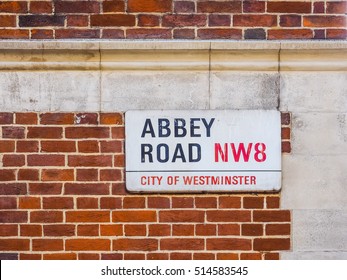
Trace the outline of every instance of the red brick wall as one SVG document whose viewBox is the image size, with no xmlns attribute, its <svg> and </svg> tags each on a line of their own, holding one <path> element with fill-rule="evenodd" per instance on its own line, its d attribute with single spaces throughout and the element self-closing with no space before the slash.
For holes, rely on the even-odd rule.
<svg viewBox="0 0 347 280">
<path fill-rule="evenodd" d="M 245 39 L 346 39 L 346 1 L 252 1 L 182 0 L 125 0 L 51 1 L 0 1 L 0 39 L 68 39 L 72 38 L 111 39 Z"/>
<path fill-rule="evenodd" d="M 289 210 L 280 209 L 280 194 L 157 194 L 142 195 L 126 193 L 124 181 L 124 115 L 120 113 L 29 113 L 0 113 L 0 259 L 278 259 L 280 250 L 290 250 L 291 214 Z M 290 113 L 282 113 L 282 130 L 283 152 L 290 152 Z"/>
</svg>

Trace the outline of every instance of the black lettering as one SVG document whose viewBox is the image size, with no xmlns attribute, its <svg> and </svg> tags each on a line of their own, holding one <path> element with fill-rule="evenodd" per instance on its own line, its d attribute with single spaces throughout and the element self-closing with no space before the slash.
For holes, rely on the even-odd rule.
<svg viewBox="0 0 347 280">
<path fill-rule="evenodd" d="M 210 137 L 211 133 L 211 128 L 215 120 L 215 118 L 212 118 L 208 124 L 205 118 L 202 118 L 202 122 L 203 122 L 206 128 L 206 137 Z"/>
<path fill-rule="evenodd" d="M 183 119 L 175 119 L 175 124 L 174 131 L 175 137 L 185 137 L 187 133 L 187 131 L 185 127 L 186 125 L 186 121 Z"/>
<path fill-rule="evenodd" d="M 173 157 L 172 162 L 176 162 L 176 159 L 180 159 L 183 161 L 181 162 L 186 162 L 186 160 L 183 149 L 181 144 L 177 144 L 176 149 L 175 149 Z"/>
<path fill-rule="evenodd" d="M 155 135 L 153 127 L 150 119 L 146 119 L 145 123 L 141 136 L 141 138 L 143 138 L 146 136 L 144 135 L 148 133 L 152 136 L 150 137 L 155 137 Z"/>
<path fill-rule="evenodd" d="M 195 122 L 199 121 L 201 119 L 199 118 L 191 118 L 190 122 L 191 132 L 191 137 L 201 137 L 201 134 L 194 133 L 196 132 L 194 131 L 200 129 L 200 126 L 196 125 L 195 126 Z"/>
<path fill-rule="evenodd" d="M 159 144 L 157 147 L 157 158 L 158 162 L 163 163 L 167 162 L 169 159 L 169 148 L 167 144 Z M 162 153 L 161 150 L 162 152 L 162 147 L 164 148 L 164 152 Z M 162 158 L 162 154 L 164 157 L 165 158 Z"/>
<path fill-rule="evenodd" d="M 169 137 L 171 133 L 171 131 L 169 127 L 170 123 L 171 122 L 167 119 L 158 119 L 158 123 L 159 137 Z"/>
<path fill-rule="evenodd" d="M 153 148 L 151 144 L 141 144 L 141 162 L 146 162 L 145 156 L 147 155 L 148 157 L 148 162 L 153 162 L 153 155 L 152 157 Z"/>
<path fill-rule="evenodd" d="M 189 149 L 189 162 L 199 162 L 201 159 L 201 146 L 199 144 L 195 143 L 191 143 L 188 145 Z M 193 156 L 194 154 L 194 149 L 195 151 L 195 157 Z"/>
</svg>

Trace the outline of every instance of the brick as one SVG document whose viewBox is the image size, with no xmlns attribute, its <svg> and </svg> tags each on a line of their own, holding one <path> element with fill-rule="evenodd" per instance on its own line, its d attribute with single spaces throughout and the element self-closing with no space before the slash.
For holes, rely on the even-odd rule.
<svg viewBox="0 0 347 280">
<path fill-rule="evenodd" d="M 33 223 L 62 223 L 63 221 L 63 212 L 61 211 L 32 211 L 30 214 L 30 222 Z"/>
<path fill-rule="evenodd" d="M 124 256 L 124 260 L 145 260 L 146 258 L 145 254 L 135 253 L 125 253 Z"/>
<path fill-rule="evenodd" d="M 285 27 L 300 27 L 301 25 L 301 18 L 303 18 L 299 15 L 281 15 L 280 18 L 280 26 Z"/>
<path fill-rule="evenodd" d="M 122 174 L 121 170 L 115 169 L 106 169 L 104 170 L 100 170 L 100 180 L 103 181 L 121 181 L 122 179 Z"/>
<path fill-rule="evenodd" d="M 4 169 L 0 169 L 0 182 L 3 181 L 15 181 L 15 170 Z"/>
<path fill-rule="evenodd" d="M 291 117 L 290 113 L 286 112 L 281 112 L 281 124 L 284 125 L 290 125 L 291 121 Z"/>
<path fill-rule="evenodd" d="M 46 152 L 53 153 L 57 152 L 58 153 L 67 153 L 76 152 L 76 143 L 73 141 L 41 141 L 41 152 Z"/>
<path fill-rule="evenodd" d="M 168 260 L 169 258 L 169 254 L 165 253 L 149 253 L 148 252 L 146 260 L 147 259 L 148 260 Z"/>
<path fill-rule="evenodd" d="M 16 151 L 19 152 L 38 152 L 39 150 L 39 142 L 37 141 L 32 141 L 18 140 L 16 146 Z"/>
<path fill-rule="evenodd" d="M 314 37 L 312 38 L 317 39 L 324 39 L 327 37 L 325 36 L 326 30 L 322 29 L 315 29 L 314 32 Z"/>
<path fill-rule="evenodd" d="M 234 26 L 247 27 L 255 27 L 253 26 L 268 27 L 277 26 L 277 16 L 271 15 L 255 15 L 251 14 L 253 15 L 234 15 L 233 18 L 233 24 Z"/>
<path fill-rule="evenodd" d="M 18 169 L 18 174 L 17 176 L 18 180 L 31 181 L 38 181 L 39 179 L 39 170 L 35 169 L 20 169 L 19 171 Z"/>
<path fill-rule="evenodd" d="M 112 186 L 112 195 L 125 195 L 129 194 L 126 189 L 125 187 L 125 183 L 123 182 L 119 183 L 113 183 Z"/>
<path fill-rule="evenodd" d="M 32 197 L 28 196 L 26 197 L 20 197 L 19 200 L 19 209 L 40 209 L 41 207 L 41 199 L 38 197 Z"/>
<path fill-rule="evenodd" d="M 112 138 L 115 139 L 124 139 L 125 137 L 125 127 L 113 127 L 111 130 Z M 161 34 L 160 29 L 136 29 L 141 32 L 141 30 L 145 31 L 145 32 L 153 30 L 153 32 L 159 31 L 158 32 L 158 36 L 162 35 Z M 127 32 L 128 35 L 132 30 L 132 29 L 128 29 Z"/>
<path fill-rule="evenodd" d="M 267 224 L 265 229 L 266 235 L 290 235 L 291 231 L 291 229 L 290 224 Z"/>
<path fill-rule="evenodd" d="M 243 208 L 248 209 L 260 209 L 264 208 L 264 197 L 243 197 Z"/>
<path fill-rule="evenodd" d="M 112 125 L 123 125 L 124 123 L 123 118 L 123 114 L 119 113 L 101 113 L 100 116 L 100 122 L 101 124 Z"/>
<path fill-rule="evenodd" d="M 20 167 L 25 165 L 25 157 L 26 156 L 17 154 L 15 155 L 4 155 L 2 159 L 3 165 L 3 167 Z"/>
<path fill-rule="evenodd" d="M 15 148 L 15 143 L 14 141 L 10 141 L 4 140 L 5 141 L 0 140 L 0 153 L 7 153 L 14 152 Z"/>
<path fill-rule="evenodd" d="M 27 194 L 27 189 L 26 184 L 22 183 L 0 183 L 0 195 L 23 195 Z M 1 175 L 0 177 L 0 182 L 1 180 Z"/>
<path fill-rule="evenodd" d="M 280 199 L 279 197 L 275 197 L 270 196 L 266 197 L 266 208 L 270 209 L 275 208 L 279 208 L 280 206 Z"/>
<path fill-rule="evenodd" d="M 178 225 L 173 225 L 172 228 L 172 236 L 194 236 L 194 225 L 190 225 L 180 224 Z"/>
<path fill-rule="evenodd" d="M 174 12 L 177 13 L 190 13 L 190 14 L 195 12 L 195 3 L 192 1 L 175 1 L 174 4 Z"/>
<path fill-rule="evenodd" d="M 177 27 L 198 26 L 205 26 L 206 24 L 207 19 L 206 15 L 199 15 L 195 14 L 189 15 L 178 15 L 174 14 L 172 15 L 164 15 L 162 19 L 162 26 L 167 27 Z"/>
<path fill-rule="evenodd" d="M 195 207 L 198 208 L 217 208 L 217 197 L 195 197 Z"/>
<path fill-rule="evenodd" d="M 89 138 L 109 138 L 110 134 L 109 128 L 107 127 L 66 127 L 65 132 L 66 138 L 75 139 L 79 139 L 84 138 L 82 139 Z"/>
<path fill-rule="evenodd" d="M 135 26 L 135 20 L 136 20 L 134 15 L 124 14 L 113 14 L 111 15 L 105 14 L 101 15 L 91 15 L 90 20 L 90 25 L 93 27 L 97 27 L 97 26 L 101 27 L 105 27 L 110 26 L 110 27 L 123 26 Z"/>
<path fill-rule="evenodd" d="M 260 28 L 255 28 L 253 29 L 247 29 L 245 30 L 244 39 L 264 40 L 265 38 L 266 40 L 266 33 L 264 29 Z"/>
<path fill-rule="evenodd" d="M 262 236 L 263 234 L 263 225 L 261 224 L 242 224 L 241 227 L 241 234 L 244 236 Z"/>
<path fill-rule="evenodd" d="M 57 253 L 53 254 L 43 254 L 43 260 L 77 260 L 77 255 L 74 253 Z"/>
<path fill-rule="evenodd" d="M 25 13 L 28 11 L 27 8 L 27 3 L 23 1 L 1 1 L 0 4 L 0 9 L 1 13 Z"/>
<path fill-rule="evenodd" d="M 267 5 L 267 12 L 274 13 L 311 13 L 311 2 L 295 2 L 281 1 L 277 1 L 275 2 L 268 2 Z"/>
<path fill-rule="evenodd" d="M 48 13 L 52 13 L 53 9 L 53 7 L 52 3 L 44 1 L 30 1 L 30 6 L 29 11 L 30 13 L 41 14 Z"/>
<path fill-rule="evenodd" d="M 194 253 L 193 256 L 193 260 L 215 260 L 215 254 L 209 253 Z"/>
<path fill-rule="evenodd" d="M 242 2 L 243 6 L 243 12 L 246 13 L 264 13 L 265 11 L 265 1 L 244 1 Z"/>
<path fill-rule="evenodd" d="M 170 260 L 192 260 L 192 254 L 190 253 L 170 253 Z"/>
<path fill-rule="evenodd" d="M 65 17 L 63 16 L 49 15 L 20 15 L 19 18 L 19 26 L 22 27 L 40 27 L 59 26 L 61 27 L 65 25 L 64 24 Z"/>
<path fill-rule="evenodd" d="M 40 29 L 31 29 L 31 39 L 52 39 L 54 38 L 53 31 L 54 30 Z"/>
<path fill-rule="evenodd" d="M 176 39 L 194 39 L 195 37 L 195 30 L 193 29 L 174 29 L 173 32 L 173 38 Z"/>
<path fill-rule="evenodd" d="M 146 210 L 137 211 L 139 210 L 135 211 L 114 211 L 112 214 L 112 222 L 156 222 L 157 218 L 156 211 Z"/>
<path fill-rule="evenodd" d="M 0 260 L 18 260 L 19 258 L 18 259 L 18 254 L 16 253 L 0 253 Z"/>
<path fill-rule="evenodd" d="M 172 197 L 172 208 L 194 208 L 194 198 L 190 197 Z"/>
<path fill-rule="evenodd" d="M 242 11 L 242 1 L 202 1 L 204 2 L 201 1 L 197 2 L 197 11 L 203 13 L 241 13 Z"/>
<path fill-rule="evenodd" d="M 150 27 L 159 26 L 160 22 L 159 20 L 159 16 L 145 14 L 142 14 L 138 15 L 138 26 L 145 27 Z"/>
<path fill-rule="evenodd" d="M 346 21 L 346 17 L 344 16 L 321 16 L 317 15 L 319 16 L 304 16 L 304 18 L 303 23 L 304 27 L 346 27 L 347 22 Z"/>
<path fill-rule="evenodd" d="M 239 211 L 235 210 L 229 210 L 231 211 L 225 210 L 222 211 L 218 210 L 214 210 L 210 211 L 207 211 L 207 221 L 212 222 L 250 222 L 251 220 L 251 213 L 250 211 L 242 210 Z"/>
<path fill-rule="evenodd" d="M 143 197 L 124 197 L 123 202 L 123 207 L 124 209 L 135 208 L 145 208 L 145 198 Z"/>
<path fill-rule="evenodd" d="M 17 207 L 17 199 L 14 197 L 0 197 L 0 209 L 16 209 Z"/>
<path fill-rule="evenodd" d="M 255 240 L 254 238 L 253 248 L 254 250 L 259 251 L 270 251 L 285 250 L 289 250 L 290 248 L 290 238 L 256 238 Z"/>
<path fill-rule="evenodd" d="M 61 194 L 62 190 L 62 184 L 60 183 L 30 183 L 29 186 L 29 193 L 32 195 L 56 195 Z"/>
<path fill-rule="evenodd" d="M 313 34 L 312 30 L 306 29 L 277 29 L 271 30 L 272 29 L 268 30 L 268 39 L 270 40 L 289 39 L 311 39 L 313 38 Z"/>
<path fill-rule="evenodd" d="M 123 254 L 116 253 L 106 254 L 102 253 L 104 254 L 101 254 L 101 260 L 123 260 Z"/>
<path fill-rule="evenodd" d="M 240 260 L 262 260 L 262 254 L 260 253 L 241 253 L 240 256 Z"/>
<path fill-rule="evenodd" d="M 125 12 L 125 2 L 123 1 L 103 1 L 102 5 L 103 7 L 103 13 L 106 13 L 111 12 L 113 13 L 118 12 Z"/>
<path fill-rule="evenodd" d="M 43 170 L 42 171 L 42 176 L 41 174 L 42 180 L 43 181 L 65 181 L 63 182 L 69 181 L 73 181 L 74 179 L 74 170 L 72 169 L 45 169 Z"/>
<path fill-rule="evenodd" d="M 91 39 L 100 38 L 100 30 L 92 29 L 56 29 L 55 32 L 55 39 L 73 39 L 71 38 L 78 39 Z"/>
<path fill-rule="evenodd" d="M 113 250 L 124 251 L 154 251 L 158 249 L 158 240 L 149 238 L 143 239 L 138 239 L 118 238 L 120 239 L 113 240 L 112 248 Z"/>
<path fill-rule="evenodd" d="M 112 165 L 112 156 L 93 155 L 85 156 L 76 155 L 72 156 L 68 156 L 68 165 L 71 167 L 81 167 L 79 166 L 86 167 L 111 167 Z"/>
<path fill-rule="evenodd" d="M 2 29 L 4 30 L 0 30 L 0 39 L 28 39 L 29 37 L 29 30 L 22 30 L 6 29 Z"/>
<path fill-rule="evenodd" d="M 114 167 L 117 167 L 124 168 L 125 164 L 125 155 L 123 154 L 121 155 L 115 155 L 114 158 Z"/>
<path fill-rule="evenodd" d="M 122 208 L 122 199 L 118 197 L 104 197 L 100 199 L 100 208 L 103 209 L 118 209 Z"/>
<path fill-rule="evenodd" d="M 71 197 L 44 197 L 43 200 L 43 209 L 72 209 L 74 206 L 73 198 Z"/>
<path fill-rule="evenodd" d="M 124 30 L 118 29 L 103 29 L 102 36 L 103 39 L 124 39 L 125 37 Z"/>
<path fill-rule="evenodd" d="M 218 253 L 217 256 L 217 260 L 237 260 L 239 259 L 238 254 L 234 253 Z"/>
<path fill-rule="evenodd" d="M 0 113 L 0 123 L 1 125 L 6 124 L 13 124 L 14 119 L 13 117 L 13 113 Z M 0 17 L 1 20 L 3 18 L 1 17 Z"/>
<path fill-rule="evenodd" d="M 345 29 L 328 29 L 327 32 L 327 36 L 326 34 L 327 39 L 346 39 L 347 37 L 347 30 Z"/>
<path fill-rule="evenodd" d="M 198 236 L 212 236 L 216 235 L 216 225 L 212 224 L 198 224 L 196 225 L 195 234 Z"/>
<path fill-rule="evenodd" d="M 281 138 L 284 139 L 288 139 L 286 140 L 290 139 L 290 136 L 291 132 L 290 128 L 286 127 L 285 127 L 281 129 Z"/>
<path fill-rule="evenodd" d="M 16 16 L 8 15 L 1 15 L 0 18 L 0 27 L 16 27 Z M 0 122 L 1 124 L 1 119 Z"/>
<path fill-rule="evenodd" d="M 43 228 L 44 236 L 74 236 L 75 234 L 75 225 L 69 224 L 58 224 L 54 225 L 44 225 Z"/>
<path fill-rule="evenodd" d="M 209 250 L 219 250 L 223 251 L 232 250 L 243 250 L 245 251 L 252 250 L 252 240 L 248 239 L 230 238 L 209 238 L 207 239 L 206 240 L 206 249 Z"/>
<path fill-rule="evenodd" d="M 124 235 L 127 236 L 146 236 L 146 225 L 124 225 Z"/>
<path fill-rule="evenodd" d="M 30 248 L 30 240 L 28 239 L 0 239 L 0 251 L 28 251 Z M 1 9 L 1 5 L 0 7 Z"/>
<path fill-rule="evenodd" d="M 42 236 L 42 225 L 35 225 L 29 224 L 31 225 L 20 225 L 20 235 L 23 236 L 34 237 L 38 237 Z"/>
<path fill-rule="evenodd" d="M 110 222 L 110 212 L 108 211 L 68 211 L 65 213 L 66 217 L 66 222 L 89 222 L 93 223 L 104 222 Z"/>
<path fill-rule="evenodd" d="M 16 124 L 30 124 L 34 125 L 38 123 L 38 117 L 36 113 L 16 113 Z"/>
<path fill-rule="evenodd" d="M 170 12 L 172 9 L 172 0 L 150 0 L 142 1 L 132 0 L 128 0 L 128 12 L 132 12 L 130 13 L 137 12 L 162 12 L 162 13 L 166 12 Z"/>
<path fill-rule="evenodd" d="M 96 169 L 77 169 L 76 171 L 77 173 L 77 177 L 76 175 L 77 181 L 98 181 L 98 170 Z"/>
<path fill-rule="evenodd" d="M 222 236 L 229 235 L 240 235 L 240 225 L 236 224 L 219 224 L 218 227 L 218 235 Z"/>
<path fill-rule="evenodd" d="M 171 227 L 170 225 L 162 224 L 152 224 L 148 226 L 150 227 L 149 228 L 148 235 L 151 236 L 167 236 L 171 235 Z"/>
<path fill-rule="evenodd" d="M 283 153 L 290 153 L 291 151 L 291 143 L 289 141 L 286 141 L 282 142 L 282 148 L 281 146 L 282 152 Z"/>
<path fill-rule="evenodd" d="M 345 1 L 337 2 L 338 1 L 334 2 L 327 2 L 326 5 L 326 13 L 329 14 L 346 14 L 347 10 L 347 2 Z"/>
<path fill-rule="evenodd" d="M 160 241 L 160 246 L 161 250 L 180 251 L 194 250 L 195 251 L 200 250 L 204 250 L 204 239 L 196 238 L 162 238 Z"/>
<path fill-rule="evenodd" d="M 55 2 L 55 13 L 60 13 L 64 14 L 69 13 L 99 13 L 99 3 L 96 1 L 61 1 L 63 2 L 58 1 L 60 2 Z"/>
<path fill-rule="evenodd" d="M 19 139 L 23 139 L 25 136 L 25 128 L 23 127 L 11 127 L 6 126 L 2 127 L 2 137 L 4 138 Z"/>
<path fill-rule="evenodd" d="M 100 235 L 103 236 L 122 236 L 123 234 L 123 226 L 121 225 L 100 225 Z"/>
<path fill-rule="evenodd" d="M 16 223 L 14 224 L 21 223 L 26 223 L 28 220 L 28 212 L 24 211 L 1 211 L 0 219 L 0 223 L 7 224 L 5 223 L 9 224 Z"/>
<path fill-rule="evenodd" d="M 314 14 L 321 13 L 325 13 L 325 3 L 323 2 L 317 2 L 313 3 L 313 12 Z"/>
<path fill-rule="evenodd" d="M 78 256 L 78 260 L 99 260 L 100 258 L 99 254 L 83 253 L 79 253 Z"/>
<path fill-rule="evenodd" d="M 74 120 L 74 124 L 80 124 L 93 125 L 97 125 L 99 124 L 98 117 L 99 119 L 99 115 L 96 113 L 79 113 L 75 115 Z"/>
<path fill-rule="evenodd" d="M 151 29 L 145 28 L 138 28 L 134 29 L 127 29 L 126 32 L 126 38 L 129 39 L 171 39 L 171 31 L 170 29 L 160 28 L 149 28 Z M 112 129 L 112 134 L 114 139 L 123 139 L 124 137 L 122 133 L 120 128 L 116 128 Z"/>
<path fill-rule="evenodd" d="M 14 224 L 7 225 L 1 224 L 0 227 L 0 235 L 1 237 L 12 236 L 18 236 L 18 225 Z"/>
<path fill-rule="evenodd" d="M 100 141 L 100 152 L 103 153 L 121 153 L 123 149 L 123 142 L 118 140 L 114 140 L 110 141 Z"/>
<path fill-rule="evenodd" d="M 93 197 L 80 197 L 78 198 L 77 199 L 77 208 L 80 209 L 98 209 L 98 199 Z M 103 209 L 102 206 L 101 209 Z"/>
<path fill-rule="evenodd" d="M 266 253 L 264 257 L 265 260 L 279 260 L 280 258 L 279 253 Z"/>
<path fill-rule="evenodd" d="M 210 16 L 209 14 L 208 20 L 209 26 L 213 27 L 218 26 L 230 26 L 231 22 L 231 19 L 230 15 L 221 15 L 211 14 Z"/>
<path fill-rule="evenodd" d="M 64 166 L 65 164 L 65 159 L 64 155 L 28 155 L 27 157 L 28 165 L 31 166 Z"/>
<path fill-rule="evenodd" d="M 253 213 L 253 221 L 258 222 L 290 222 L 290 211 L 288 210 L 255 210 Z"/>
<path fill-rule="evenodd" d="M 44 127 L 40 126 L 42 127 L 28 127 L 28 133 L 27 137 L 29 138 L 48 139 L 61 139 L 62 137 L 62 133 L 63 131 L 61 127 Z"/>
<path fill-rule="evenodd" d="M 241 197 L 237 196 L 227 196 L 223 197 L 219 197 L 219 208 L 225 209 L 226 208 L 241 208 Z"/>
<path fill-rule="evenodd" d="M 65 245 L 65 250 L 72 251 L 110 251 L 111 249 L 111 244 L 110 240 L 106 239 L 67 239 Z"/>
<path fill-rule="evenodd" d="M 159 212 L 159 220 L 160 222 L 179 223 L 203 223 L 205 219 L 205 215 L 204 211 L 190 210 L 164 210 Z"/>
<path fill-rule="evenodd" d="M 98 224 L 96 225 L 78 225 L 77 228 L 77 235 L 80 236 L 99 236 L 99 226 Z"/>
<path fill-rule="evenodd" d="M 74 117 L 73 113 L 43 113 L 45 114 L 40 114 L 40 124 L 47 125 L 66 125 L 73 124 L 74 122 Z"/>
<path fill-rule="evenodd" d="M 87 27 L 89 24 L 89 20 L 88 16 L 73 15 L 69 15 L 68 17 L 67 15 L 67 26 L 70 27 Z"/>
<path fill-rule="evenodd" d="M 73 195 L 108 195 L 109 193 L 109 184 L 99 183 L 86 183 L 82 184 L 70 183 L 66 183 L 64 189 L 64 194 Z"/>
<path fill-rule="evenodd" d="M 21 253 L 19 257 L 20 260 L 40 260 L 42 259 L 42 255 L 40 254 L 29 254 Z"/>
</svg>

